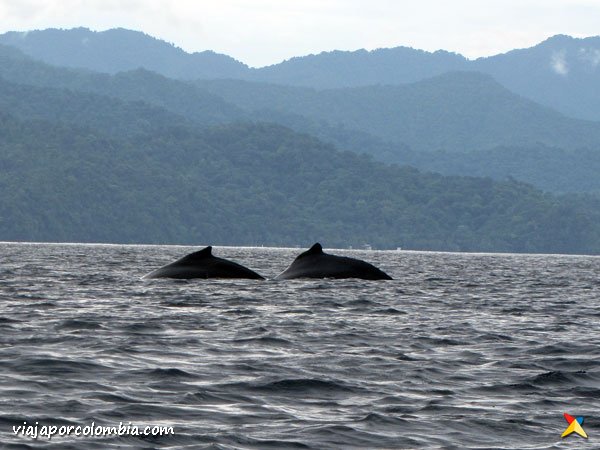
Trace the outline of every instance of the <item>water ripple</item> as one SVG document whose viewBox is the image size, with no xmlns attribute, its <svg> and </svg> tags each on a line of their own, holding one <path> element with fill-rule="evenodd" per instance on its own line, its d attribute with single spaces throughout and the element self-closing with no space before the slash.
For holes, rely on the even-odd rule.
<svg viewBox="0 0 600 450">
<path fill-rule="evenodd" d="M 149 281 L 140 279 L 146 272 L 191 251 L 192 247 L 88 245 L 0 244 L 3 260 L 0 275 L 0 357 L 4 375 L 0 379 L 0 441 L 8 448 L 190 448 L 225 449 L 304 448 L 308 449 L 473 448 L 598 448 L 594 432 L 600 425 L 594 417 L 600 405 L 600 281 L 600 258 L 550 255 L 502 255 L 399 252 L 335 251 L 371 261 L 393 276 L 395 281 L 329 280 L 251 281 L 247 280 Z M 174 436 L 150 437 L 127 436 L 32 439 L 12 434 L 12 426 L 35 421 L 49 425 L 116 425 L 120 422 L 174 426 Z M 298 254 L 298 249 L 222 248 L 213 251 L 273 278 Z M 566 425 L 563 412 L 584 416 L 589 440 L 559 438 Z"/>
</svg>

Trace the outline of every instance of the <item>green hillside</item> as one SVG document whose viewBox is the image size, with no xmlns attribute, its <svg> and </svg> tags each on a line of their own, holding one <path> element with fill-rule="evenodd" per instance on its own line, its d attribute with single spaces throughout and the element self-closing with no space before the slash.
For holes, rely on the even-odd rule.
<svg viewBox="0 0 600 450">
<path fill-rule="evenodd" d="M 47 88 L 17 84 L 0 78 L 0 111 L 6 111 L 18 117 L 28 119 L 37 119 L 62 122 L 101 131 L 108 134 L 132 136 L 138 134 L 152 131 L 163 127 L 179 125 L 186 123 L 186 119 L 163 108 L 140 101 L 125 101 L 101 95 L 76 92 L 66 89 Z"/>
<path fill-rule="evenodd" d="M 217 80 L 190 85 L 143 70 L 132 71 L 113 76 L 50 66 L 30 59 L 14 49 L 0 46 L 0 76 L 14 81 L 0 81 L 0 109 L 22 118 L 37 118 L 61 121 L 98 130 L 108 134 L 131 135 L 183 123 L 206 125 L 250 120 L 277 123 L 301 132 L 310 134 L 341 149 L 373 155 L 378 160 L 445 174 L 487 176 L 502 180 L 509 176 L 552 192 L 600 192 L 600 183 L 594 173 L 598 165 L 598 123 L 573 120 L 511 94 L 487 77 L 468 73 L 457 73 L 410 85 L 324 91 L 233 80 Z M 402 141 L 393 143 L 391 137 Z"/>
<path fill-rule="evenodd" d="M 577 38 L 564 35 L 556 35 L 531 48 L 515 50 L 488 58 L 481 58 L 472 62 L 471 66 L 473 70 L 478 70 L 489 74 L 513 92 L 517 93 L 541 104 L 549 106 L 571 117 L 600 121 L 600 66 L 598 62 L 600 57 L 600 36 Z"/>
<path fill-rule="evenodd" d="M 522 147 L 500 147 L 458 156 L 454 154 L 443 152 L 420 153 L 407 151 L 403 152 L 403 163 L 416 167 L 448 175 L 469 173 L 473 176 L 491 177 L 495 179 L 505 179 L 509 177 L 526 181 L 546 191 L 561 193 L 572 192 L 586 192 L 600 194 L 600 177 L 596 174 L 600 173 L 600 153 L 598 149 L 581 148 L 576 150 L 564 149 L 539 144 Z"/>
<path fill-rule="evenodd" d="M 0 240 L 153 243 L 217 244 L 306 245 L 318 240 L 333 246 L 356 246 L 368 243 L 377 248 L 396 248 L 477 251 L 600 253 L 600 204 L 596 199 L 554 197 L 517 182 L 494 182 L 488 179 L 421 174 L 413 169 L 387 166 L 352 153 L 338 151 L 313 138 L 276 125 L 242 124 L 215 127 L 201 131 L 181 126 L 134 138 L 111 138 L 74 127 L 39 120 L 23 121 L 4 114 L 0 120 L 0 185 L 4 194 L 0 199 Z"/>
<path fill-rule="evenodd" d="M 152 37 L 142 32 L 120 28 L 99 32 L 92 31 L 86 28 L 80 27 L 68 30 L 58 29 L 35 30 L 27 32 L 10 32 L 0 35 L 0 44 L 14 47 L 37 59 L 53 65 L 74 68 L 80 68 L 112 74 L 144 68 L 171 78 L 190 79 L 215 78 L 240 78 L 250 71 L 246 65 L 228 56 L 215 53 L 211 51 L 189 54 L 169 43 Z"/>
<path fill-rule="evenodd" d="M 0 78 L 16 83 L 40 87 L 48 87 L 101 95 L 127 101 L 141 101 L 166 109 L 175 114 L 181 115 L 194 122 L 205 124 L 215 124 L 245 119 L 245 113 L 237 107 L 227 102 L 218 96 L 184 82 L 171 79 L 143 69 L 120 73 L 113 76 L 99 73 L 53 66 L 33 60 L 12 48 L 0 45 Z"/>
<path fill-rule="evenodd" d="M 378 160 L 445 174 L 487 176 L 502 180 L 509 176 L 552 192 L 600 192 L 600 183 L 594 173 L 598 165 L 600 123 L 570 119 L 508 92 L 488 77 L 470 73 L 454 73 L 410 85 L 319 91 L 312 89 L 229 80 L 212 80 L 191 85 L 143 70 L 137 70 L 112 76 L 51 66 L 30 59 L 14 49 L 0 46 L 0 76 L 13 81 L 0 81 L 0 109 L 20 117 L 58 120 L 98 130 L 108 134 L 129 135 L 187 122 L 202 125 L 254 120 L 277 123 L 301 132 L 310 134 L 341 149 L 373 155 Z"/>
<path fill-rule="evenodd" d="M 312 89 L 277 86 L 227 80 L 219 80 L 196 83 L 201 87 L 241 107 L 251 110 L 267 109 L 288 114 L 295 114 L 370 134 L 385 141 L 406 144 L 415 151 L 430 151 L 469 152 L 501 146 L 526 145 L 540 143 L 566 148 L 595 147 L 600 141 L 600 123 L 571 119 L 510 92 L 488 76 L 471 72 L 457 72 L 443 75 L 416 83 L 398 86 L 373 86 L 358 88 L 317 91 Z"/>
<path fill-rule="evenodd" d="M 261 69 L 252 69 L 228 56 L 208 51 L 189 54 L 169 43 L 159 40 L 140 32 L 122 29 L 93 32 L 83 27 L 69 30 L 48 29 L 25 32 L 10 32 L 0 35 L 0 44 L 10 45 L 37 59 L 54 65 L 88 69 L 111 74 L 143 68 L 169 77 L 187 80 L 234 79 L 326 89 L 375 85 L 397 85 L 416 82 L 454 71 L 471 71 L 487 73 L 509 90 L 572 117 L 590 120 L 600 120 L 600 66 L 597 61 L 600 48 L 600 36 L 578 38 L 562 35 L 554 36 L 530 48 L 512 50 L 506 53 L 471 61 L 458 54 L 440 50 L 433 53 L 407 47 L 385 48 L 372 50 L 338 51 L 323 52 L 315 55 L 299 56 Z"/>
<path fill-rule="evenodd" d="M 0 46 L 0 77 L 13 82 L 46 87 L 61 88 L 107 96 L 128 101 L 144 101 L 201 124 L 215 124 L 254 119 L 274 121 L 299 130 L 312 133 L 338 144 L 351 140 L 346 134 L 369 136 L 401 146 L 407 145 L 414 151 L 438 151 L 458 152 L 479 151 L 501 146 L 520 147 L 541 144 L 568 149 L 596 148 L 600 139 L 600 123 L 571 119 L 511 93 L 487 76 L 463 72 L 448 74 L 413 84 L 398 86 L 375 86 L 360 88 L 319 91 L 307 88 L 298 88 L 225 80 L 187 84 L 141 69 L 112 76 L 55 67 L 34 61 L 7 47 Z M 361 151 L 380 157 L 382 153 L 393 153 L 393 149 L 384 151 L 364 145 Z M 384 160 L 395 162 L 405 162 L 389 154 Z"/>
</svg>

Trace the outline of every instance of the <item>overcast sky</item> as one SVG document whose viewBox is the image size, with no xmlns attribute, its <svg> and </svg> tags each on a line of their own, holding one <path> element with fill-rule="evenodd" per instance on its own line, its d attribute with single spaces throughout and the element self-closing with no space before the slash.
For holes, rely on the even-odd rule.
<svg viewBox="0 0 600 450">
<path fill-rule="evenodd" d="M 211 50 L 229 55 L 247 64 L 257 67 L 277 63 L 292 57 L 336 49 L 348 50 L 406 46 L 432 51 L 443 49 L 460 53 L 470 58 L 501 53 L 512 49 L 532 46 L 555 34 L 567 34 L 577 37 L 600 35 L 600 0 L 338 0 L 103 0 L 0 0 L 0 32 L 53 28 L 69 28 L 81 26 L 99 31 L 119 27 L 141 31 L 174 44 L 189 52 Z"/>
</svg>

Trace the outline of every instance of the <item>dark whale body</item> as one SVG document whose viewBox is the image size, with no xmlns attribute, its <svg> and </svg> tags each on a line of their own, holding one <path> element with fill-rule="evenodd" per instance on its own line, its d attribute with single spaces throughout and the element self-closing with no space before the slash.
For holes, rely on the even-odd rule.
<svg viewBox="0 0 600 450">
<path fill-rule="evenodd" d="M 392 280 L 391 277 L 376 267 L 364 261 L 352 258 L 332 255 L 324 253 L 320 244 L 316 243 L 307 251 L 299 255 L 285 271 L 276 277 L 277 280 L 281 280 L 299 278 L 358 278 L 370 280 Z"/>
<path fill-rule="evenodd" d="M 187 279 L 202 278 L 206 279 L 211 278 L 235 278 L 258 279 L 265 279 L 261 275 L 239 264 L 222 258 L 212 256 L 212 247 L 208 246 L 202 250 L 188 255 L 174 262 L 164 266 L 150 273 L 143 277 L 144 279 L 155 278 L 164 278 Z"/>
</svg>

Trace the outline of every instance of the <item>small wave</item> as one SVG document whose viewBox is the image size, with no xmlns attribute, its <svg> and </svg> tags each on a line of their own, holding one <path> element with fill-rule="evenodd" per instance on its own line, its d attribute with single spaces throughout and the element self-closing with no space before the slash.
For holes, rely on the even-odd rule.
<svg viewBox="0 0 600 450">
<path fill-rule="evenodd" d="M 58 304 L 54 302 L 50 301 L 42 301 L 44 302 L 36 303 L 34 302 L 22 305 L 23 308 L 30 308 L 38 310 L 39 309 L 54 308 L 58 306 Z M 37 299 L 35 300 L 39 299 L 41 300 L 43 298 L 39 298 L 31 297 L 30 300 Z"/>
<path fill-rule="evenodd" d="M 95 362 L 77 360 L 46 358 L 18 358 L 10 363 L 9 366 L 14 372 L 40 376 L 45 375 L 58 377 L 77 374 L 81 375 L 86 374 L 93 374 L 95 378 L 101 372 L 107 372 L 110 368 Z"/>
<path fill-rule="evenodd" d="M 251 316 L 256 315 L 257 312 L 255 310 L 238 308 L 237 309 L 233 309 L 222 312 L 226 315 L 245 316 Z"/>
<path fill-rule="evenodd" d="M 179 301 L 164 301 L 166 302 L 161 302 L 161 306 L 179 308 L 193 307 L 197 307 L 202 305 L 206 302 L 199 302 Z"/>
<path fill-rule="evenodd" d="M 403 424 L 408 424 L 409 422 L 408 420 L 396 417 L 389 416 L 385 416 L 377 413 L 369 413 L 357 422 L 362 422 L 370 424 L 381 425 L 391 425 L 395 426 Z"/>
<path fill-rule="evenodd" d="M 297 280 L 291 280 L 298 283 L 302 282 L 303 283 L 307 283 L 303 286 L 301 286 L 297 289 L 300 291 L 327 290 L 332 288 L 332 284 L 325 283 L 321 280 L 313 279 L 299 279 Z M 338 279 L 334 281 L 339 281 Z M 330 280 L 333 281 L 335 280 Z"/>
<path fill-rule="evenodd" d="M 375 314 L 388 315 L 407 315 L 408 313 L 404 311 L 401 311 L 395 308 L 391 307 L 389 308 L 376 310 L 372 312 Z"/>
<path fill-rule="evenodd" d="M 155 368 L 151 369 L 134 370 L 129 372 L 129 373 L 137 375 L 141 375 L 145 377 L 149 377 L 152 379 L 157 379 L 161 380 L 179 378 L 197 378 L 197 376 L 183 370 L 176 368 Z"/>
<path fill-rule="evenodd" d="M 17 324 L 21 322 L 20 320 L 15 319 L 8 317 L 0 316 L 0 325 L 11 324 Z"/>
<path fill-rule="evenodd" d="M 352 387 L 342 382 L 325 380 L 308 378 L 303 378 L 299 379 L 285 379 L 272 382 L 257 386 L 255 389 L 260 391 L 276 393 L 294 393 L 305 394 L 307 393 L 324 395 L 328 393 L 331 394 L 342 394 L 359 392 L 358 388 Z"/>
<path fill-rule="evenodd" d="M 323 425 L 309 428 L 304 431 L 317 441 L 331 443 L 333 448 L 411 448 L 422 447 L 422 443 L 409 437 L 403 435 L 400 440 L 400 435 L 373 433 L 350 426 L 346 425 Z M 376 446 L 372 445 L 377 442 Z"/>
<path fill-rule="evenodd" d="M 347 302 L 348 307 L 349 306 L 372 306 L 377 304 L 377 303 L 371 300 L 367 299 L 355 299 L 357 300 L 352 300 Z"/>
<path fill-rule="evenodd" d="M 460 346 L 469 345 L 470 343 L 465 341 L 461 341 L 456 339 L 450 338 L 437 338 L 425 337 L 421 339 L 423 343 L 425 343 L 436 346 Z"/>
<path fill-rule="evenodd" d="M 55 327 L 60 330 L 69 330 L 90 329 L 94 330 L 97 329 L 102 329 L 103 327 L 98 322 L 85 320 L 75 319 L 67 319 Z"/>
<path fill-rule="evenodd" d="M 314 312 L 307 308 L 303 309 L 288 309 L 277 312 L 277 314 L 283 315 L 310 314 L 310 315 L 314 314 Z"/>
<path fill-rule="evenodd" d="M 533 384 L 533 383 L 525 381 L 525 382 L 506 384 L 499 384 L 484 386 L 475 389 L 473 390 L 478 391 L 496 393 L 500 393 L 506 390 L 516 391 L 521 394 L 531 394 L 539 391 L 543 389 L 542 388 Z"/>
<path fill-rule="evenodd" d="M 507 389 L 516 391 L 522 393 L 531 393 L 547 389 L 548 387 L 557 385 L 567 387 L 572 391 L 580 388 L 585 390 L 585 387 L 577 387 L 577 383 L 586 382 L 594 382 L 593 378 L 585 371 L 566 372 L 560 371 L 548 371 L 526 379 L 518 383 L 502 384 L 497 384 L 484 386 L 480 386 L 474 389 L 475 391 L 496 392 L 501 392 Z"/>
<path fill-rule="evenodd" d="M 221 390 L 229 392 L 252 391 L 268 394 L 303 395 L 320 395 L 326 397 L 329 395 L 337 396 L 338 395 L 358 393 L 362 388 L 351 386 L 346 383 L 339 381 L 324 380 L 313 378 L 299 378 L 297 379 L 283 379 L 260 384 L 242 383 L 230 383 L 219 386 Z"/>
<path fill-rule="evenodd" d="M 92 399 L 97 399 L 109 403 L 144 403 L 144 401 L 135 399 L 124 395 L 123 394 L 119 395 L 110 393 L 101 393 L 97 394 L 93 394 L 88 397 Z"/>
<path fill-rule="evenodd" d="M 416 361 L 423 360 L 420 358 L 416 358 L 408 355 L 404 353 L 402 353 L 397 356 L 396 355 L 396 359 L 403 361 Z"/>
<path fill-rule="evenodd" d="M 25 421 L 29 425 L 34 425 L 30 416 L 28 415 L 19 416 L 13 415 L 0 415 L 0 426 L 3 430 L 12 429 L 12 426 L 17 426 L 22 425 Z M 39 424 L 62 426 L 77 425 L 77 422 L 52 415 L 40 415 L 35 417 L 35 421 L 39 422 Z"/>
<path fill-rule="evenodd" d="M 571 394 L 575 397 L 580 397 L 596 399 L 600 398 L 600 388 L 590 387 L 576 387 L 571 390 Z"/>
<path fill-rule="evenodd" d="M 219 437 L 219 443 L 218 447 L 213 447 L 220 449 L 237 449 L 241 448 L 256 449 L 316 449 L 319 447 L 314 447 L 300 442 L 281 439 L 262 439 L 252 438 L 245 435 L 236 434 L 223 436 Z M 233 443 L 233 446 L 228 445 Z"/>
<path fill-rule="evenodd" d="M 505 334 L 495 333 L 482 333 L 475 337 L 474 341 L 479 342 L 491 342 L 514 341 L 513 337 Z"/>
<path fill-rule="evenodd" d="M 415 412 L 415 408 L 413 404 L 409 405 L 398 405 L 388 406 L 384 408 L 383 407 L 383 412 L 391 414 L 411 414 Z"/>
<path fill-rule="evenodd" d="M 125 330 L 131 332 L 156 331 L 160 331 L 164 329 L 163 325 L 157 322 L 153 322 L 147 321 L 149 322 L 137 322 L 128 324 L 122 327 Z"/>
<path fill-rule="evenodd" d="M 573 345 L 569 343 L 562 343 L 559 345 L 555 344 L 545 345 L 534 348 L 528 351 L 535 354 L 544 355 L 568 355 L 577 354 L 581 349 L 581 345 Z"/>
<path fill-rule="evenodd" d="M 568 372 L 558 371 L 551 371 L 544 373 L 540 374 L 531 379 L 531 384 L 538 386 L 544 386 L 554 384 L 570 384 L 576 381 L 586 377 L 587 371 Z"/>
<path fill-rule="evenodd" d="M 243 403 L 252 404 L 256 402 L 254 398 L 231 392 L 223 393 L 219 393 L 204 391 L 201 392 L 191 393 L 185 394 L 182 399 L 182 403 L 193 405 L 208 405 L 213 404 L 213 405 L 237 403 Z"/>
<path fill-rule="evenodd" d="M 293 345 L 292 342 L 285 339 L 275 337 L 267 336 L 263 336 L 265 337 L 250 338 L 236 339 L 232 341 L 235 344 L 254 344 L 270 346 L 279 346 L 288 347 Z"/>
</svg>

